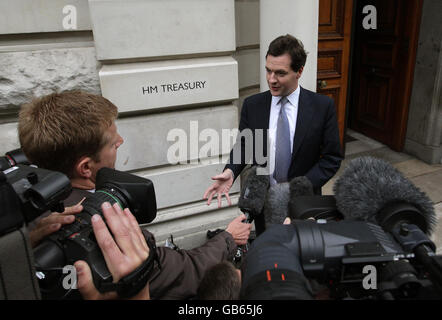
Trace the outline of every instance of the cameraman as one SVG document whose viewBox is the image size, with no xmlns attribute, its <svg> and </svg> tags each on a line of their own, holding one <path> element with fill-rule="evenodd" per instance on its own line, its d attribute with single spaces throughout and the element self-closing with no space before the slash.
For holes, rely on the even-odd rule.
<svg viewBox="0 0 442 320">
<path fill-rule="evenodd" d="M 117 107 L 108 100 L 100 96 L 79 91 L 69 91 L 61 93 L 55 93 L 37 99 L 23 106 L 19 115 L 18 133 L 22 149 L 31 162 L 40 167 L 64 173 L 69 177 L 74 190 L 65 202 L 66 207 L 75 205 L 90 192 L 94 191 L 96 174 L 101 167 L 114 168 L 118 147 L 123 143 L 123 139 L 118 133 L 115 123 L 118 113 Z M 245 244 L 249 237 L 251 225 L 242 223 L 246 216 L 242 215 L 230 222 L 225 232 L 221 232 L 202 246 L 191 250 L 175 250 L 163 247 L 157 248 L 161 268 L 157 265 L 150 279 L 150 294 L 153 299 L 187 299 L 195 296 L 200 281 L 207 269 L 223 260 L 229 259 L 235 253 L 237 244 Z M 53 222 L 47 220 L 42 223 L 49 224 Z"/>
</svg>

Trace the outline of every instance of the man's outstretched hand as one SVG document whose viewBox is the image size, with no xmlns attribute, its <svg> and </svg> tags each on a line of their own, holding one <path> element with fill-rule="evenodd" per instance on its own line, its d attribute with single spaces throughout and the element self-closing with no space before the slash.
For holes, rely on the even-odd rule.
<svg viewBox="0 0 442 320">
<path fill-rule="evenodd" d="M 102 204 L 102 210 L 107 226 L 99 215 L 92 216 L 92 225 L 97 242 L 103 254 L 107 266 L 113 278 L 114 284 L 133 271 L 147 259 L 149 255 L 149 249 L 144 236 L 135 218 L 128 209 L 122 210 L 117 203 L 113 206 L 106 202 Z M 86 262 L 81 260 L 74 263 L 77 273 L 77 286 L 83 298 L 88 300 L 109 299 L 115 299 L 119 297 L 116 292 L 101 293 L 96 289 L 94 285 L 90 268 Z M 148 283 L 138 294 L 130 299 L 143 299 L 148 300 L 150 297 Z M 114 236 L 112 237 L 110 230 Z"/>
<path fill-rule="evenodd" d="M 223 173 L 210 178 L 215 181 L 204 193 L 203 199 L 208 199 L 207 204 L 209 206 L 211 202 L 214 195 L 217 195 L 218 204 L 218 208 L 222 207 L 221 206 L 221 201 L 223 193 L 227 200 L 229 205 L 232 205 L 229 195 L 230 188 L 232 187 L 234 180 L 233 171 L 227 168 Z"/>
</svg>

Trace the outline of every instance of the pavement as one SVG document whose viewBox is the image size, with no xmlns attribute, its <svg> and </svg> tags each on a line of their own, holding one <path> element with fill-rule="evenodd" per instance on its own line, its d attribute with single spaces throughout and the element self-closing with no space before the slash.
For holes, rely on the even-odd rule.
<svg viewBox="0 0 442 320">
<path fill-rule="evenodd" d="M 385 145 L 378 142 L 356 132 L 348 129 L 346 135 L 346 147 L 345 158 L 341 165 L 341 167 L 337 173 L 322 189 L 324 195 L 333 195 L 333 185 L 335 181 L 342 173 L 345 168 L 347 163 L 353 159 L 362 156 L 370 156 L 382 159 L 390 163 L 417 187 L 422 191 L 426 193 L 433 203 L 436 215 L 438 219 L 438 223 L 432 235 L 432 239 L 436 245 L 438 254 L 442 254 L 442 164 L 430 165 L 414 157 L 404 153 L 394 151 Z"/>
</svg>

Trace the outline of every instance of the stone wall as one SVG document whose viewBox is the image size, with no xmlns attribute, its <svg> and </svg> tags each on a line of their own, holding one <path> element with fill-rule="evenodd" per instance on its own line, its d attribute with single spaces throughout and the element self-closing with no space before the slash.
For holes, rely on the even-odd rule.
<svg viewBox="0 0 442 320">
<path fill-rule="evenodd" d="M 45 95 L 56 91 L 60 91 L 78 89 L 98 94 L 101 92 L 98 74 L 99 64 L 96 59 L 95 50 L 93 47 L 85 47 L 81 48 L 61 48 L 41 50 L 20 51 L 12 52 L 0 52 L 0 67 L 1 71 L 0 80 L 0 107 L 4 109 L 9 108 L 17 108 L 22 104 L 31 100 L 33 97 Z"/>
<path fill-rule="evenodd" d="M 4 13 L 0 22 L 0 123 L 14 123 L 17 118 L 17 112 L 21 105 L 35 97 L 58 91 L 77 89 L 89 91 L 97 94 L 101 93 L 98 75 L 100 64 L 97 60 L 95 50 L 89 15 L 89 6 L 87 0 L 34 1 L 26 0 L 5 0 L 0 3 L 0 12 Z M 62 9 L 69 5 L 76 7 L 77 29 L 66 31 L 63 26 L 63 20 L 66 15 Z M 9 140 L 0 145 L 0 154 L 6 152 L 11 145 L 19 146 Z M 1 132 L 10 128 L 5 129 L 0 127 Z"/>
</svg>

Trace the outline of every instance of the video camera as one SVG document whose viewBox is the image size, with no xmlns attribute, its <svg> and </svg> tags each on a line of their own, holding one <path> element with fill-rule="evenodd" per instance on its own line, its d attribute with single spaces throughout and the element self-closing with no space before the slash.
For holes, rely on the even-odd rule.
<svg viewBox="0 0 442 320">
<path fill-rule="evenodd" d="M 299 206 L 305 208 L 306 212 L 298 212 L 295 216 L 308 215 L 314 218 L 322 212 L 327 212 L 329 219 L 307 220 L 292 220 L 292 225 L 273 225 L 253 243 L 247 255 L 243 268 L 244 279 L 242 297 L 248 299 L 297 299 L 314 298 L 307 280 L 315 280 L 320 284 L 329 287 L 331 299 L 429 299 L 442 297 L 442 256 L 435 254 L 435 246 L 425 233 L 425 228 L 416 224 L 416 220 L 408 218 L 420 214 L 413 205 L 399 203 L 383 211 L 383 225 L 365 221 L 351 220 L 335 221 L 330 213 L 334 210 L 338 212 L 336 208 L 320 206 L 320 210 L 307 206 L 303 202 L 311 203 L 313 198 L 319 199 L 324 196 L 314 196 L 297 198 Z M 281 277 L 285 277 L 285 281 L 281 281 Z"/>
<path fill-rule="evenodd" d="M 95 214 L 102 215 L 101 204 L 106 201 L 112 204 L 118 203 L 121 208 L 129 208 L 139 223 L 148 223 L 154 220 L 157 208 L 154 187 L 150 180 L 124 172 L 107 168 L 103 168 L 98 171 L 96 181 L 96 191 L 88 196 L 82 204 L 83 211 L 75 215 L 75 221 L 71 224 L 63 226 L 60 230 L 50 236 L 34 249 L 35 266 L 43 299 L 57 299 L 69 296 L 72 288 L 63 288 L 63 279 L 66 275 L 62 273 L 64 267 L 72 264 L 78 260 L 85 260 L 91 268 L 94 284 L 99 291 L 104 292 L 113 289 L 112 276 L 107 268 L 104 258 L 94 236 L 90 218 Z M 72 190 L 70 181 L 64 174 L 18 163 L 14 160 L 10 161 L 10 157 L 4 157 L 0 162 L 9 164 L 9 168 L 0 173 L 2 212 L 0 219 L 0 236 L 16 230 L 48 210 L 60 212 L 64 211 L 63 200 L 69 196 Z M 148 241 L 148 244 L 152 250 L 156 246 Z"/>
<path fill-rule="evenodd" d="M 442 295 L 442 256 L 436 254 L 436 247 L 429 237 L 436 224 L 436 218 L 431 200 L 389 164 L 381 160 L 368 157 L 351 161 L 334 185 L 334 196 L 309 195 L 304 184 L 290 182 L 290 189 L 297 185 L 302 192 L 286 191 L 278 195 L 267 194 L 267 198 L 278 205 L 268 206 L 268 214 L 273 213 L 279 220 L 270 226 L 253 242 L 242 266 L 243 282 L 241 297 L 245 299 L 311 299 L 315 296 L 310 283 L 318 283 L 327 288 L 331 299 L 440 299 Z M 282 221 L 287 215 L 292 219 L 291 225 L 282 225 Z M 285 203 L 274 201 L 287 198 Z"/>
<path fill-rule="evenodd" d="M 2 213 L 0 217 L 0 236 L 18 229 L 24 224 L 33 220 L 47 210 L 54 211 L 65 209 L 60 205 L 65 198 L 71 193 L 72 189 L 69 179 L 64 174 L 27 165 L 29 162 L 19 149 L 7 153 L 7 155 L 0 158 L 1 169 L 0 173 L 2 186 L 1 193 Z"/>
</svg>

